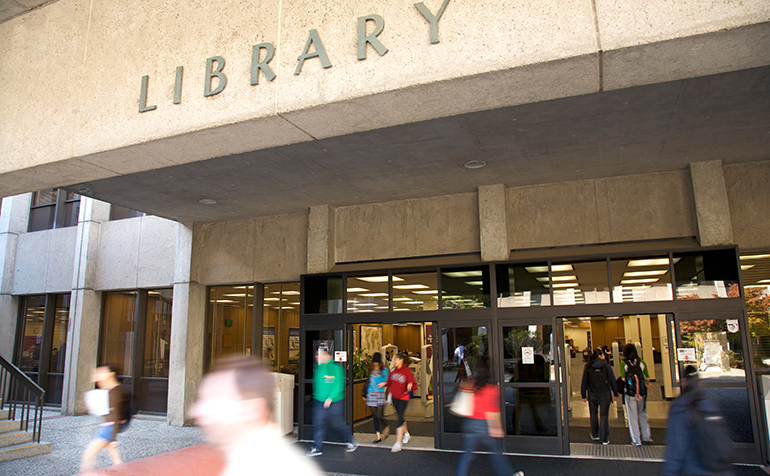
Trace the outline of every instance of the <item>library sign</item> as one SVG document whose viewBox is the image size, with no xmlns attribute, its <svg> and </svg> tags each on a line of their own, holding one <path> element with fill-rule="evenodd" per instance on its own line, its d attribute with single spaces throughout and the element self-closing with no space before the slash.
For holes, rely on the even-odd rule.
<svg viewBox="0 0 770 476">
<path fill-rule="evenodd" d="M 358 18 L 357 25 L 357 45 L 358 61 L 367 60 L 367 43 L 381 56 L 385 55 L 389 50 L 378 38 L 384 29 L 384 18 L 376 13 Z M 268 81 L 273 81 L 276 77 L 269 64 L 275 55 L 275 46 L 269 42 L 253 45 L 250 84 L 254 86 L 259 84 L 260 71 Z M 225 89 L 228 79 L 224 72 L 225 60 L 222 56 L 207 57 L 204 80 L 204 97 L 217 95 Z M 316 58 L 320 61 L 323 68 L 333 67 L 321 39 L 316 29 L 310 29 L 304 48 L 298 58 L 294 75 L 300 75 L 305 61 Z M 435 15 L 421 2 L 413 4 L 429 25 L 431 44 L 439 43 L 438 24 L 450 0 L 445 0 Z M 147 105 L 147 99 L 149 84 L 149 75 L 144 75 L 141 80 L 139 107 L 139 113 L 156 110 L 158 105 Z M 173 104 L 180 104 L 184 71 L 183 65 L 176 68 Z M 374 29 L 369 35 L 365 33 L 370 22 L 374 24 Z"/>
</svg>

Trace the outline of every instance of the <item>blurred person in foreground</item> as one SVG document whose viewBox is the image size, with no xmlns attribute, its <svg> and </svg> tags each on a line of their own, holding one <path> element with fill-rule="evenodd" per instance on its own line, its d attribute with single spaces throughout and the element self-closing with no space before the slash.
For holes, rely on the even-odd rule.
<svg viewBox="0 0 770 476">
<path fill-rule="evenodd" d="M 500 390 L 497 385 L 489 383 L 490 375 L 488 364 L 484 361 L 479 361 L 473 372 L 474 377 L 470 388 L 460 390 L 473 392 L 473 414 L 462 421 L 463 437 L 463 453 L 458 462 L 455 476 L 466 476 L 474 457 L 474 452 L 479 441 L 483 443 L 490 455 L 495 473 L 499 476 L 525 476 L 522 471 L 514 472 L 508 460 L 502 453 L 502 439 L 504 435 L 501 418 L 500 399 Z"/>
<path fill-rule="evenodd" d="M 81 462 L 81 472 L 87 472 L 91 470 L 96 456 L 102 449 L 106 448 L 114 464 L 122 464 L 122 460 L 116 439 L 117 434 L 125 429 L 130 418 L 130 392 L 116 379 L 116 374 L 111 364 L 104 363 L 98 366 L 92 373 L 92 379 L 100 390 L 108 390 L 109 412 L 104 417 L 104 422 L 100 424 L 97 435 L 89 444 L 84 452 Z"/>
<path fill-rule="evenodd" d="M 388 368 L 383 364 L 381 353 L 375 352 L 371 360 L 371 366 L 368 383 L 364 386 L 363 393 L 363 399 L 365 403 L 371 410 L 376 437 L 372 444 L 376 444 L 387 438 L 390 433 L 390 429 L 384 418 L 384 411 L 386 403 L 386 396 L 385 389 L 380 385 L 386 382 L 389 374 Z"/>
<path fill-rule="evenodd" d="M 276 383 L 273 377 L 260 362 L 253 358 L 238 358 L 226 359 L 204 378 L 198 390 L 197 398 L 192 409 L 192 415 L 209 440 L 223 451 L 226 461 L 223 476 L 254 475 L 257 467 L 260 472 L 290 475 L 304 475 L 319 476 L 323 474 L 282 436 L 272 421 L 273 405 Z"/>
<path fill-rule="evenodd" d="M 731 466 L 734 456 L 733 442 L 729 439 L 727 427 L 716 406 L 699 385 L 699 379 L 696 366 L 686 365 L 681 382 L 681 395 L 675 399 L 669 410 L 666 433 L 666 448 L 662 472 L 663 476 L 692 475 L 708 475 L 712 474 L 729 475 L 734 474 Z"/>
<path fill-rule="evenodd" d="M 345 407 L 344 402 L 346 390 L 346 383 L 345 372 L 341 365 L 333 361 L 329 352 L 326 348 L 320 348 L 317 355 L 318 365 L 314 372 L 313 379 L 313 401 L 312 417 L 314 432 L 314 439 L 312 447 L 307 456 L 318 456 L 323 454 L 323 441 L 326 437 L 327 425 L 327 419 L 332 427 L 345 439 L 347 452 L 352 452 L 357 449 L 358 444 L 345 420 Z"/>
<path fill-rule="evenodd" d="M 411 437 L 408 431 L 407 423 L 404 416 L 411 397 L 411 393 L 417 384 L 413 374 L 406 364 L 407 358 L 404 353 L 398 353 L 393 359 L 394 368 L 389 374 L 386 382 L 378 384 L 382 387 L 388 387 L 392 399 L 392 403 L 397 414 L 397 420 L 396 440 L 392 448 L 391 452 L 397 452 L 401 451 L 402 445 L 407 444 Z"/>
</svg>

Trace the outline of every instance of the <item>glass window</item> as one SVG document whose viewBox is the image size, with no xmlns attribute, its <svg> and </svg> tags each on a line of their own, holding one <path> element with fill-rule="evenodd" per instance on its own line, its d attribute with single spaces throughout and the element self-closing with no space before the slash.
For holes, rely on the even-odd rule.
<svg viewBox="0 0 770 476">
<path fill-rule="evenodd" d="M 343 284 L 341 276 L 323 276 L 319 277 L 309 277 L 305 278 L 304 301 L 305 306 L 303 311 L 307 314 L 333 314 L 342 313 L 342 308 Z"/>
<path fill-rule="evenodd" d="M 505 366 L 504 371 L 505 382 L 550 382 L 556 379 L 552 350 L 553 338 L 552 325 L 528 325 L 526 326 L 503 327 L 504 351 Z M 522 356 L 526 349 L 532 349 L 532 363 L 526 363 Z"/>
<path fill-rule="evenodd" d="M 169 378 L 170 347 L 173 289 L 148 291 L 147 304 L 147 312 L 145 326 L 145 333 L 143 371 L 143 377 L 164 378 Z"/>
<path fill-rule="evenodd" d="M 20 369 L 25 372 L 37 373 L 39 370 L 44 324 L 46 296 L 27 296 L 22 298 L 22 306 L 23 332 L 22 339 L 17 351 L 17 364 Z"/>
<path fill-rule="evenodd" d="M 77 226 L 79 216 L 80 204 L 80 196 L 71 192 L 67 192 L 66 200 L 64 204 L 64 217 L 62 227 Z"/>
<path fill-rule="evenodd" d="M 112 363 L 115 367 L 117 374 L 123 376 L 131 376 L 133 368 L 133 358 L 135 335 L 135 327 L 137 292 L 131 291 L 127 292 L 113 292 L 105 293 L 101 342 L 101 350 L 100 363 Z"/>
<path fill-rule="evenodd" d="M 392 292 L 393 298 L 393 311 L 397 312 L 408 311 L 421 311 L 438 310 L 438 304 L 437 271 L 397 273 L 393 274 Z"/>
<path fill-rule="evenodd" d="M 70 294 L 65 294 L 56 296 L 56 305 L 53 329 L 52 345 L 49 367 L 49 373 L 64 373 L 66 354 L 66 346 L 68 327 L 70 300 Z"/>
<path fill-rule="evenodd" d="M 704 381 L 737 382 L 745 382 L 746 378 L 744 363 L 744 353 L 741 342 L 741 336 L 739 326 L 739 319 L 719 319 L 685 320 L 679 322 L 683 347 L 695 348 L 696 359 L 693 363 L 697 365 L 700 378 Z"/>
<path fill-rule="evenodd" d="M 442 292 L 442 309 L 454 309 L 487 308 L 491 306 L 490 295 L 489 267 L 479 268 L 442 268 L 441 282 Z"/>
<path fill-rule="evenodd" d="M 273 371 L 298 375 L 299 357 L 299 327 L 300 287 L 299 283 L 284 283 L 278 284 L 265 285 L 264 289 L 262 346 L 263 362 L 271 367 Z"/>
<path fill-rule="evenodd" d="M 209 334 L 211 345 L 208 363 L 209 367 L 213 366 L 220 357 L 227 355 L 252 355 L 252 333 L 253 286 L 243 285 L 239 286 L 223 286 L 210 288 L 209 295 L 209 313 L 210 319 Z"/>
<path fill-rule="evenodd" d="M 740 255 L 741 271 L 744 287 L 744 296 L 747 310 L 753 360 L 756 373 L 770 373 L 770 324 L 769 320 L 770 312 L 770 254 L 753 254 L 751 255 Z"/>
<path fill-rule="evenodd" d="M 553 263 L 552 282 L 554 305 L 571 305 L 586 304 L 609 303 L 610 298 L 607 263 L 605 259 L 601 261 L 573 262 L 569 263 Z"/>
<path fill-rule="evenodd" d="M 111 213 L 110 220 L 118 220 L 139 217 L 145 216 L 145 213 L 135 210 L 118 205 L 112 203 L 111 208 Z"/>
<path fill-rule="evenodd" d="M 674 262 L 678 300 L 740 297 L 738 264 L 737 266 L 735 251 L 731 249 L 688 253 L 674 253 Z"/>
<path fill-rule="evenodd" d="M 517 307 L 533 307 L 550 305 L 550 299 L 548 267 L 547 263 L 535 263 L 526 265 L 498 265 L 496 271 L 497 278 L 498 306 L 502 308 Z"/>
<path fill-rule="evenodd" d="M 352 276 L 347 277 L 347 304 L 346 308 L 348 313 L 360 313 L 387 312 L 389 309 L 389 300 L 388 287 L 389 277 L 387 273 L 371 274 Z"/>
<path fill-rule="evenodd" d="M 505 420 L 506 434 L 515 435 L 557 436 L 559 420 L 555 395 L 556 389 L 552 387 L 532 388 L 521 388 L 505 386 Z"/>
<path fill-rule="evenodd" d="M 59 193 L 61 189 L 47 189 L 33 193 L 29 220 L 28 231 L 31 232 L 62 227 L 74 226 L 77 225 L 80 203 L 80 196 L 74 193 L 70 192 Z"/>
<path fill-rule="evenodd" d="M 754 443 L 753 430 L 753 424 L 751 415 L 747 389 L 744 387 L 708 387 L 704 389 L 710 400 L 716 404 L 725 421 L 729 422 L 728 427 L 728 431 L 731 439 L 736 443 Z"/>
<path fill-rule="evenodd" d="M 442 328 L 441 332 L 443 355 L 441 360 L 442 376 L 442 381 L 451 383 L 466 381 L 472 374 L 472 370 L 477 360 L 481 358 L 488 358 L 489 352 L 487 327 L 475 327 Z"/>
<path fill-rule="evenodd" d="M 670 261 L 667 255 L 654 257 L 615 259 L 611 260 L 611 266 L 613 293 L 613 302 L 639 302 L 672 300 L 673 296 L 670 272 Z"/>
</svg>

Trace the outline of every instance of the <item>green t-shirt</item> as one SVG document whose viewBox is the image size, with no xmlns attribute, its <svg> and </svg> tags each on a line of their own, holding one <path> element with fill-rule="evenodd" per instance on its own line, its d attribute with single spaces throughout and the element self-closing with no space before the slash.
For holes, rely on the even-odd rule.
<svg viewBox="0 0 770 476">
<path fill-rule="evenodd" d="M 330 398 L 335 402 L 345 399 L 345 380 L 344 369 L 338 364 L 332 361 L 330 361 L 325 364 L 319 365 L 314 372 L 313 383 L 314 399 L 323 402 Z"/>
<path fill-rule="evenodd" d="M 640 362 L 640 367 L 644 374 L 645 378 L 649 378 L 649 373 L 645 361 L 639 358 Z M 628 365 L 626 361 L 625 360 L 622 362 L 620 374 L 621 378 L 625 378 Z"/>
</svg>

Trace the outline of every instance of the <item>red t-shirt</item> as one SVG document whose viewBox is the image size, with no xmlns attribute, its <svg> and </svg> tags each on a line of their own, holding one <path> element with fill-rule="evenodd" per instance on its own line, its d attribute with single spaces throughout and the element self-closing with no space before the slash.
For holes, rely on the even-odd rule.
<svg viewBox="0 0 770 476">
<path fill-rule="evenodd" d="M 498 385 L 487 384 L 486 386 L 474 393 L 474 410 L 471 418 L 486 420 L 487 418 L 486 413 L 500 413 L 499 400 L 500 394 Z"/>
<path fill-rule="evenodd" d="M 412 372 L 404 365 L 399 369 L 392 370 L 388 376 L 387 385 L 393 398 L 400 400 L 409 400 L 409 392 L 407 389 L 407 384 L 412 383 L 412 389 L 414 390 L 417 385 Z"/>
</svg>

